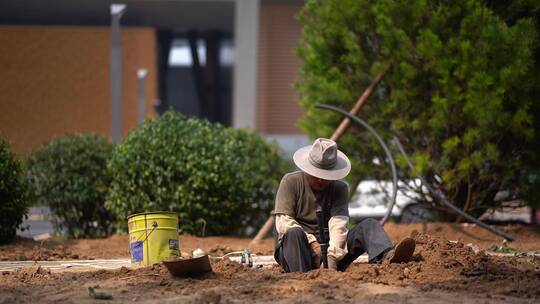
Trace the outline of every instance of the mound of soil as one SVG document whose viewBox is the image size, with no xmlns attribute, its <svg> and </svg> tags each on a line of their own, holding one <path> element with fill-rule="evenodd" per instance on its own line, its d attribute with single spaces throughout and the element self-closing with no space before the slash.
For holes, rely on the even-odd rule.
<svg viewBox="0 0 540 304">
<path fill-rule="evenodd" d="M 3 273 L 0 277 L 0 294 L 5 294 L 15 302 L 46 301 L 89 302 L 84 288 L 91 286 L 101 291 L 110 292 L 118 301 L 153 301 L 157 303 L 166 299 L 172 302 L 195 303 L 280 302 L 291 303 L 307 302 L 314 303 L 336 302 L 341 303 L 354 303 L 368 299 L 381 303 L 410 302 L 429 303 L 443 299 L 467 302 L 483 301 L 496 302 L 528 302 L 540 299 L 540 267 L 523 257 L 501 258 L 488 256 L 481 252 L 475 254 L 473 250 L 462 243 L 423 234 L 415 234 L 417 245 L 413 261 L 402 264 L 353 264 L 345 273 L 321 269 L 303 273 L 286 273 L 278 266 L 269 266 L 262 269 L 249 268 L 226 259 L 213 263 L 213 273 L 193 277 L 179 278 L 171 276 L 163 265 L 134 269 L 124 268 L 113 271 L 104 270 L 80 273 L 50 273 L 34 268 L 12 273 Z"/>
<path fill-rule="evenodd" d="M 361 301 L 380 303 L 408 302 L 413 303 L 454 302 L 533 303 L 540 300 L 540 265 L 527 257 L 498 257 L 486 255 L 481 249 L 477 254 L 468 244 L 470 239 L 445 238 L 446 229 L 454 229 L 449 225 L 441 225 L 441 233 L 426 233 L 414 226 L 405 226 L 397 233 L 391 224 L 388 230 L 394 242 L 408 235 L 415 237 L 417 245 L 412 262 L 402 264 L 353 264 L 345 273 L 320 269 L 304 273 L 286 273 L 278 266 L 267 266 L 261 269 L 249 268 L 226 259 L 213 263 L 213 273 L 183 278 L 172 277 L 163 265 L 134 269 L 124 268 L 113 271 L 103 270 L 88 272 L 49 272 L 40 267 L 27 268 L 17 272 L 3 272 L 0 276 L 0 303 L 60 302 L 93 303 L 86 290 L 87 286 L 112 294 L 115 300 L 123 302 L 142 301 L 153 303 L 169 302 L 200 303 L 278 302 L 285 303 L 357 303 Z M 12 247 L 34 252 L 43 252 L 41 257 L 54 258 L 86 252 L 97 251 L 96 257 L 118 257 L 106 255 L 122 253 L 119 249 L 127 243 L 125 236 L 115 236 L 105 240 L 85 240 L 69 242 L 50 242 L 39 247 L 37 242 L 20 242 Z M 180 236 L 181 248 L 202 248 L 209 252 L 213 247 L 216 252 L 236 251 L 248 246 L 249 239 L 217 238 L 201 238 Z M 521 233 L 510 231 L 519 237 L 523 234 L 529 243 L 516 243 L 530 249 L 540 247 L 537 235 L 525 228 Z M 259 252 L 271 253 L 273 242 L 270 238 L 260 248 Z M 5 245 L 0 250 L 0 257 L 9 256 Z M 427 225 L 426 232 L 439 228 Z M 465 227 L 469 234 L 477 228 Z M 95 249 L 100 244 L 111 248 Z M 402 230 L 408 230 L 410 234 L 405 236 Z"/>
<path fill-rule="evenodd" d="M 518 297 L 535 298 L 540 298 L 540 265 L 532 263 L 529 258 L 507 257 L 492 257 L 487 255 L 482 251 L 475 254 L 472 248 L 467 246 L 460 242 L 449 241 L 441 237 L 436 237 L 423 234 L 414 235 L 417 245 L 413 261 L 406 264 L 385 264 L 380 265 L 362 264 L 355 265 L 345 273 L 350 279 L 380 284 L 402 286 L 414 286 L 424 290 L 441 289 L 453 291 L 463 291 L 491 293 L 509 295 Z"/>
<path fill-rule="evenodd" d="M 503 238 L 492 233 L 474 224 L 468 223 L 443 223 L 439 222 L 433 223 L 403 224 L 389 222 L 384 225 L 385 230 L 393 242 L 397 242 L 405 237 L 418 232 L 429 235 L 442 237 L 448 240 L 458 241 L 465 244 L 471 243 L 484 250 L 495 244 L 500 245 L 503 240 Z M 525 250 L 540 250 L 540 226 L 536 225 L 507 225 L 505 226 L 498 226 L 497 228 L 513 236 L 516 240 L 508 244 L 513 248 Z"/>
</svg>

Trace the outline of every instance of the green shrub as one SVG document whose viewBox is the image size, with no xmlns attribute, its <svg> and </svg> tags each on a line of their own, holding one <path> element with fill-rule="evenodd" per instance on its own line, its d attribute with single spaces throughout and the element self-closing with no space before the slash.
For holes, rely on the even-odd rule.
<svg viewBox="0 0 540 304">
<path fill-rule="evenodd" d="M 199 235 L 239 233 L 248 226 L 258 224 L 267 217 L 272 205 L 273 192 L 284 170 L 284 162 L 279 156 L 277 147 L 270 144 L 253 132 L 227 128 L 221 125 L 182 116 L 173 112 L 167 112 L 159 118 L 148 120 L 137 129 L 130 133 L 123 143 L 118 145 L 109 166 L 113 178 L 106 206 L 119 216 L 119 227 L 126 229 L 126 215 L 149 211 L 173 211 L 179 213 L 180 227 L 181 231 Z"/>
<path fill-rule="evenodd" d="M 327 0 L 307 2 L 300 16 L 304 25 L 301 45 L 297 52 L 302 62 L 298 85 L 302 105 L 307 109 L 300 125 L 312 137 L 330 136 L 343 117 L 334 113 L 313 108 L 315 103 L 324 102 L 349 110 L 375 76 L 390 67 L 379 87 L 360 111 L 359 116 L 365 118 L 388 141 L 396 133 L 417 167 L 410 175 L 423 174 L 432 187 L 439 189 L 458 206 L 477 216 L 488 206 L 492 206 L 495 195 L 501 190 L 509 190 L 514 198 L 526 199 L 531 204 L 540 204 L 540 178 L 539 137 L 540 105 L 537 99 L 540 92 L 540 53 L 536 21 L 540 7 L 537 1 L 490 1 L 462 0 L 456 1 Z M 353 162 L 352 185 L 367 177 L 387 179 L 389 170 L 386 164 L 382 166 L 372 163 L 375 158 L 381 159 L 382 152 L 377 143 L 365 132 L 357 133 L 353 128 L 339 142 Z M 410 172 L 401 157 L 397 162 L 405 172 Z M 405 183 L 411 176 L 403 176 Z"/>
<path fill-rule="evenodd" d="M 15 238 L 17 227 L 18 229 L 27 213 L 28 206 L 26 196 L 26 182 L 23 178 L 21 164 L 10 151 L 8 143 L 0 139 L 0 244 L 4 244 L 11 241 Z"/>
<path fill-rule="evenodd" d="M 30 193 L 35 203 L 48 205 L 55 218 L 54 223 L 56 231 L 72 238 L 105 236 L 111 232 L 112 215 L 104 208 L 104 204 L 110 179 L 106 169 L 106 165 L 112 154 L 113 146 L 105 137 L 93 134 L 80 134 L 76 135 L 70 135 L 53 140 L 43 146 L 29 157 L 27 163 L 30 186 Z"/>
</svg>

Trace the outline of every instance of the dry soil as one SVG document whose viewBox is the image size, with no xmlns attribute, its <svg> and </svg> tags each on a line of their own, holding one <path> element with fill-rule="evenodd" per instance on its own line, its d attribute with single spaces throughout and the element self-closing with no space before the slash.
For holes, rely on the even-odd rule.
<svg viewBox="0 0 540 304">
<path fill-rule="evenodd" d="M 495 257 L 486 255 L 483 251 L 476 253 L 465 244 L 473 243 L 484 249 L 491 245 L 500 243 L 500 239 L 484 233 L 478 227 L 446 224 L 414 225 L 400 225 L 390 224 L 385 227 L 393 240 L 412 235 L 418 241 L 413 261 L 406 264 L 354 264 L 344 273 L 325 270 L 317 270 L 306 273 L 285 273 L 277 266 L 269 266 L 262 269 L 251 269 L 225 259 L 213 264 L 213 273 L 191 278 L 176 278 L 171 276 L 164 267 L 159 265 L 137 269 L 124 268 L 112 271 L 68 272 L 53 273 L 38 267 L 26 268 L 17 272 L 5 272 L 0 275 L 0 303 L 64 302 L 73 303 L 89 303 L 97 301 L 88 296 L 85 288 L 93 286 L 96 290 L 111 293 L 114 302 L 126 302 L 139 301 L 150 303 L 249 303 L 253 302 L 268 303 L 272 302 L 293 303 L 408 303 L 538 303 L 540 299 L 540 264 L 529 257 Z M 28 241 L 20 241 L 12 245 L 0 247 L 0 259 L 22 258 L 50 259 L 93 258 L 129 258 L 126 236 L 114 236 L 103 240 L 51 241 L 40 243 Z M 180 240 L 184 251 L 199 247 L 216 254 L 220 254 L 241 249 L 247 246 L 249 239 L 219 237 L 213 238 L 199 238 L 181 235 Z M 540 235 L 535 227 L 521 226 L 510 226 L 503 229 L 516 235 L 517 241 L 511 245 L 523 250 L 540 250 Z M 264 254 L 272 252 L 273 239 L 267 239 L 252 250 Z"/>
</svg>

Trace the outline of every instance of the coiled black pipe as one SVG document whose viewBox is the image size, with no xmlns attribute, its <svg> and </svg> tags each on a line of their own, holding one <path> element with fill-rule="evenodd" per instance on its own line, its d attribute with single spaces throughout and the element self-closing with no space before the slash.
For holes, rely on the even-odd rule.
<svg viewBox="0 0 540 304">
<path fill-rule="evenodd" d="M 381 225 L 385 223 L 391 215 L 397 197 L 398 185 L 397 172 L 394 160 L 391 153 L 389 149 L 382 139 L 378 134 L 368 123 L 361 119 L 337 107 L 325 104 L 316 104 L 315 106 L 316 108 L 327 109 L 341 114 L 345 116 L 355 123 L 365 128 L 372 134 L 383 149 L 389 161 L 392 172 L 392 177 L 393 187 L 391 200 L 386 213 L 381 220 Z"/>
<path fill-rule="evenodd" d="M 394 207 L 397 194 L 397 172 L 394 161 L 389 149 L 381 138 L 371 126 L 361 119 L 343 110 L 333 106 L 324 104 L 318 104 L 314 106 L 317 108 L 327 109 L 341 114 L 349 118 L 353 122 L 367 129 L 376 139 L 384 150 L 390 162 L 390 165 L 392 169 L 393 179 L 393 190 L 392 199 L 387 211 L 380 224 L 384 224 L 391 214 L 393 207 Z M 448 201 L 444 195 L 427 184 L 425 180 L 422 176 L 419 176 L 420 179 L 432 196 L 433 196 L 444 206 L 470 221 L 491 232 L 504 238 L 509 241 L 515 240 L 512 236 L 506 233 L 488 225 L 458 208 Z M 402 155 L 404 156 L 411 170 L 413 170 L 413 165 L 404 150 L 398 138 L 394 136 L 393 141 Z"/>
</svg>

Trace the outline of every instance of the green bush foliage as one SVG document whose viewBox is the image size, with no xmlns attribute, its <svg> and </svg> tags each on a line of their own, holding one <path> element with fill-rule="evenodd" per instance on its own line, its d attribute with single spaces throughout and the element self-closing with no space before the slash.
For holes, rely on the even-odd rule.
<svg viewBox="0 0 540 304">
<path fill-rule="evenodd" d="M 233 129 L 192 118 L 187 118 L 173 112 L 168 112 L 158 118 L 146 121 L 138 128 L 129 134 L 123 143 L 117 146 L 109 168 L 113 178 L 107 204 L 119 217 L 119 228 L 126 229 L 126 216 L 136 213 L 154 211 L 173 211 L 179 214 L 179 224 L 181 231 L 197 235 L 242 233 L 245 227 L 258 224 L 267 217 L 272 205 L 273 192 L 285 168 L 277 147 L 268 143 L 258 135 L 250 131 Z"/>
<path fill-rule="evenodd" d="M 387 141 L 396 133 L 417 166 L 410 175 L 423 174 L 434 188 L 440 189 L 458 206 L 473 214 L 478 214 L 493 203 L 495 194 L 501 190 L 508 190 L 514 198 L 524 198 L 532 204 L 540 203 L 537 189 L 540 184 L 540 162 L 536 154 L 540 149 L 540 104 L 537 100 L 540 90 L 538 35 L 535 25 L 539 4 L 531 1 L 510 1 L 491 9 L 492 2 L 467 0 L 451 1 L 414 0 L 410 1 L 325 0 L 307 2 L 299 17 L 304 25 L 301 43 L 297 51 L 302 63 L 298 85 L 302 103 L 306 111 L 300 125 L 312 137 L 330 136 L 342 118 L 331 112 L 314 108 L 315 103 L 328 103 L 349 110 L 374 77 L 389 67 L 382 83 L 360 111 L 359 116 L 367 120 Z M 373 163 L 374 158 L 383 159 L 381 149 L 367 133 L 353 130 L 340 140 L 340 145 L 351 157 L 354 168 L 349 180 L 355 185 L 363 178 L 388 178 L 389 170 L 386 164 L 378 165 Z M 398 163 L 404 171 L 409 172 L 402 158 L 398 158 Z M 404 182 L 411 177 L 403 176 Z"/>
<path fill-rule="evenodd" d="M 48 205 L 53 213 L 55 230 L 60 233 L 70 238 L 93 237 L 107 236 L 111 231 L 114 217 L 104 207 L 106 195 L 111 178 L 107 171 L 107 163 L 113 153 L 113 146 L 104 136 L 92 134 L 75 134 L 52 140 L 30 155 L 27 161 L 28 176 L 30 183 L 30 194 L 34 203 Z"/>
<path fill-rule="evenodd" d="M 4 244 L 13 240 L 16 235 L 16 231 L 20 226 L 27 213 L 28 205 L 26 195 L 26 182 L 23 176 L 20 161 L 16 159 L 14 154 L 10 152 L 9 144 L 0 138 L 0 244 Z"/>
</svg>

